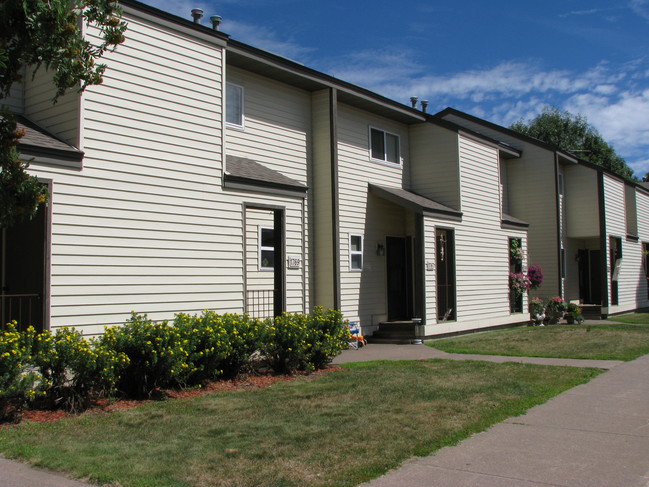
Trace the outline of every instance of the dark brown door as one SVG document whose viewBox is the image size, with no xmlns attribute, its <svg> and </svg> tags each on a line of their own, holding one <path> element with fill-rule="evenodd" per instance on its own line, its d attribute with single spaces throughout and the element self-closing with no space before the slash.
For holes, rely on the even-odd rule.
<svg viewBox="0 0 649 487">
<path fill-rule="evenodd" d="M 438 229 L 436 232 L 436 253 L 437 275 L 437 313 L 439 321 L 456 320 L 456 315 L 455 304 L 456 300 L 455 269 L 454 242 L 454 234 L 453 230 Z"/>
<path fill-rule="evenodd" d="M 411 277 L 412 268 L 411 264 L 410 239 L 403 237 L 386 237 L 387 294 L 388 321 L 410 320 L 412 317 L 412 292 Z"/>
</svg>

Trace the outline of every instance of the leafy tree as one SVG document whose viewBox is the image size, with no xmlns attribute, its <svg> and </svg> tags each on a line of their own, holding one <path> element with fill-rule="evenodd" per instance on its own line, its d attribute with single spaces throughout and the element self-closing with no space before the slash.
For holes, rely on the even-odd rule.
<svg viewBox="0 0 649 487">
<path fill-rule="evenodd" d="M 105 52 L 114 48 L 125 40 L 126 23 L 121 20 L 121 10 L 115 2 L 108 0 L 0 0 L 0 98 L 7 97 L 14 82 L 20 82 L 25 71 L 33 76 L 40 67 L 53 72 L 53 83 L 56 90 L 53 103 L 69 89 L 84 90 L 87 86 L 101 84 L 106 65 L 95 63 Z M 39 204 L 47 200 L 45 191 L 35 178 L 26 173 L 27 164 L 20 160 L 17 148 L 20 138 L 25 134 L 16 130 L 15 117 L 4 107 L 0 116 L 0 229 L 33 217 Z M 97 27 L 100 31 L 99 37 L 94 43 L 86 39 L 83 34 L 83 25 Z"/>
<path fill-rule="evenodd" d="M 580 158 L 608 169 L 628 179 L 636 180 L 632 170 L 627 164 L 625 160 L 617 154 L 612 146 L 605 141 L 595 128 L 588 124 L 587 119 L 581 115 L 576 115 L 553 107 L 544 109 L 542 113 L 527 122 L 520 120 L 511 125 L 511 129 L 520 133 L 527 135 L 556 146 L 563 150 L 574 153 Z"/>
</svg>

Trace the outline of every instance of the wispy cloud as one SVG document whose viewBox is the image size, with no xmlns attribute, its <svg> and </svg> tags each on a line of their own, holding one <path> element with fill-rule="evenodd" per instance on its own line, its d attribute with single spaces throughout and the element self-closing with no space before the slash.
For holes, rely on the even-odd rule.
<svg viewBox="0 0 649 487">
<path fill-rule="evenodd" d="M 649 0 L 630 0 L 629 5 L 632 11 L 646 20 L 649 21 Z"/>
<path fill-rule="evenodd" d="M 306 58 L 308 54 L 314 51 L 314 49 L 303 46 L 296 42 L 285 38 L 285 33 L 280 34 L 276 31 L 270 28 L 229 19 L 224 19 L 222 26 L 222 30 L 230 35 L 237 40 L 251 45 L 297 61 L 304 62 L 308 61 Z"/>
</svg>

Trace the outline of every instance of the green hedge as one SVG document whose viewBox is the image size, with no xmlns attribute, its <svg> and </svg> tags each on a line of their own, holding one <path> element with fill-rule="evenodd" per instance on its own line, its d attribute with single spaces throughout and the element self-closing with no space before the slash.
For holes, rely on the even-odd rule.
<svg viewBox="0 0 649 487">
<path fill-rule="evenodd" d="M 118 392 L 127 397 L 151 397 L 160 389 L 189 386 L 223 377 L 234 377 L 247 367 L 264 364 L 279 374 L 323 368 L 338 354 L 348 346 L 349 335 L 347 322 L 339 311 L 316 308 L 310 315 L 284 313 L 277 318 L 262 321 L 245 315 L 228 314 L 220 315 L 208 310 L 198 315 L 177 314 L 172 322 L 155 323 L 145 315 L 133 314 L 124 325 L 107 328 L 102 337 L 87 339 L 72 328 L 63 327 L 54 332 L 36 333 L 32 327 L 18 333 L 16 323 L 9 324 L 0 336 L 0 421 L 12 420 L 28 402 L 75 411 L 85 409 L 96 399 Z"/>
</svg>

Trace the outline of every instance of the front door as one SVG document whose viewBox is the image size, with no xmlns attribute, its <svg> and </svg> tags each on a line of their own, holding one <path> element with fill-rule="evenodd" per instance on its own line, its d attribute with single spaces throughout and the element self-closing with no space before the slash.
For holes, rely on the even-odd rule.
<svg viewBox="0 0 649 487">
<path fill-rule="evenodd" d="M 387 293 L 388 320 L 393 321 L 410 320 L 412 317 L 412 271 L 410 245 L 411 239 L 406 237 L 386 237 Z"/>
<path fill-rule="evenodd" d="M 581 249 L 578 251 L 579 261 L 578 269 L 579 273 L 579 296 L 582 304 L 592 304 L 601 305 L 601 282 L 600 259 L 600 250 L 595 250 Z"/>
<path fill-rule="evenodd" d="M 456 297 L 455 264 L 454 245 L 454 230 L 438 229 L 436 232 L 436 254 L 437 276 L 437 314 L 438 321 L 456 320 L 456 315 L 455 305 Z"/>
<path fill-rule="evenodd" d="M 18 224 L 10 228 L 0 230 L 0 325 L 4 325 L 14 319 L 22 329 L 32 324 L 39 331 L 45 329 L 45 295 L 46 233 L 48 227 L 47 222 L 48 210 L 43 205 L 31 221 Z"/>
</svg>

